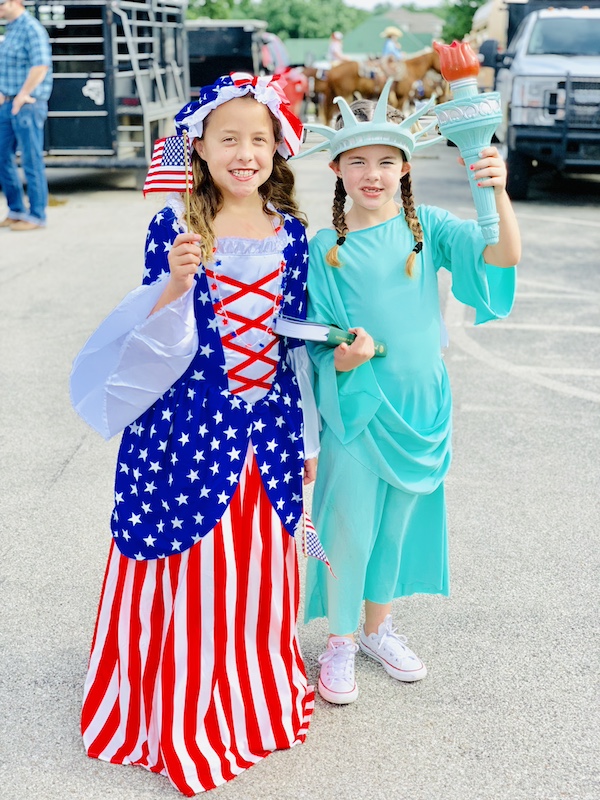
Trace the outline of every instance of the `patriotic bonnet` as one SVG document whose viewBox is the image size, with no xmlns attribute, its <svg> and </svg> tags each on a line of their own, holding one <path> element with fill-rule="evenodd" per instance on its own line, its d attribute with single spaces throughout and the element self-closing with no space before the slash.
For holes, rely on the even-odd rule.
<svg viewBox="0 0 600 800">
<path fill-rule="evenodd" d="M 259 102 L 267 106 L 271 113 L 280 121 L 283 140 L 276 149 L 286 160 L 299 152 L 302 141 L 303 125 L 299 118 L 289 109 L 289 102 L 277 80 L 278 75 L 254 76 L 248 73 L 238 72 L 218 78 L 216 83 L 200 88 L 199 99 L 184 106 L 175 118 L 177 134 L 181 136 L 186 129 L 191 140 L 202 137 L 204 121 L 211 111 L 230 100 L 250 94 Z"/>
<path fill-rule="evenodd" d="M 305 127 L 309 131 L 321 134 L 325 137 L 325 141 L 321 142 L 296 157 L 300 158 L 324 150 L 330 150 L 332 160 L 342 153 L 349 150 L 369 145 L 387 145 L 400 149 L 409 162 L 413 153 L 440 141 L 445 141 L 445 137 L 435 134 L 421 141 L 437 124 L 436 118 L 419 131 L 415 132 L 411 131 L 417 120 L 428 112 L 434 104 L 434 97 L 418 110 L 399 123 L 387 121 L 387 102 L 394 79 L 390 78 L 386 83 L 378 101 L 371 122 L 362 122 L 357 119 L 343 97 L 334 98 L 340 110 L 344 126 L 338 130 L 324 125 L 308 123 Z"/>
</svg>

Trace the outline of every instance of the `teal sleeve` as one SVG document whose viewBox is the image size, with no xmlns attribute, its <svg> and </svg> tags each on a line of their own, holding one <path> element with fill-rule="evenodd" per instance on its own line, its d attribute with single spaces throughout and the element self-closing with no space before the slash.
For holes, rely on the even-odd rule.
<svg viewBox="0 0 600 800">
<path fill-rule="evenodd" d="M 486 244 L 478 224 L 473 220 L 461 220 L 449 212 L 438 208 L 428 207 L 420 207 L 419 214 L 436 269 L 443 267 L 452 272 L 452 293 L 461 302 L 475 309 L 475 325 L 494 319 L 507 317 L 512 309 L 516 287 L 516 267 L 503 268 L 488 264 L 484 261 L 483 254 Z"/>
<path fill-rule="evenodd" d="M 383 397 L 370 362 L 346 373 L 338 373 L 334 365 L 334 348 L 307 341 L 307 349 L 315 367 L 315 393 L 320 414 L 325 422 L 342 444 L 347 444 L 365 429 L 379 408 Z M 308 303 L 308 319 L 317 322 L 336 325 L 348 330 L 349 324 L 344 308 L 343 302 L 331 273 L 333 269 L 324 260 L 325 251 L 314 238 L 309 245 Z"/>
</svg>

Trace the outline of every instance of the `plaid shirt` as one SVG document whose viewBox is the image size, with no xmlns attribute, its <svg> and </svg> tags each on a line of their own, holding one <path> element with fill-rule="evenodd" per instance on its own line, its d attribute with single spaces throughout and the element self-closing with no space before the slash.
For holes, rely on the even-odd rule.
<svg viewBox="0 0 600 800">
<path fill-rule="evenodd" d="M 48 100 L 52 90 L 52 57 L 48 33 L 41 23 L 26 11 L 6 26 L 5 37 L 4 41 L 0 43 L 0 92 L 5 95 L 14 96 L 20 91 L 32 67 L 46 65 L 49 69 L 44 79 L 30 94 L 37 99 Z"/>
</svg>

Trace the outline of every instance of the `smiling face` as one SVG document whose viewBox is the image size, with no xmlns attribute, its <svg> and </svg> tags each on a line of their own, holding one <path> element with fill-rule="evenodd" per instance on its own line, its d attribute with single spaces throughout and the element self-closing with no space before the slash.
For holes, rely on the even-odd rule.
<svg viewBox="0 0 600 800">
<path fill-rule="evenodd" d="M 410 164 L 404 161 L 403 153 L 398 149 L 387 145 L 370 145 L 350 150 L 341 154 L 338 161 L 329 165 L 337 176 L 341 178 L 347 193 L 355 205 L 368 212 L 392 216 L 397 213 L 394 197 L 398 189 L 401 177 L 410 170 Z"/>
<path fill-rule="evenodd" d="M 259 188 L 269 177 L 273 169 L 273 158 L 277 145 L 275 137 L 272 118 L 266 106 L 247 95 L 229 101 L 218 107 L 207 116 L 202 139 L 195 141 L 194 146 L 199 155 L 206 163 L 212 178 L 225 199 L 243 199 L 257 193 Z"/>
</svg>

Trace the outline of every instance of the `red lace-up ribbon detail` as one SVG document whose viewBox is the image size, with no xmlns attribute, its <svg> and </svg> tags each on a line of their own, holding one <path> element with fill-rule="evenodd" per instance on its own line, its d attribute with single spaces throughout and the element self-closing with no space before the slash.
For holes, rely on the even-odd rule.
<svg viewBox="0 0 600 800">
<path fill-rule="evenodd" d="M 239 363 L 228 371 L 228 380 L 240 383 L 238 387 L 231 389 L 232 394 L 241 393 L 255 387 L 269 391 L 271 384 L 271 379 L 277 368 L 278 361 L 268 355 L 277 345 L 277 338 L 269 324 L 273 316 L 277 311 L 282 299 L 281 294 L 273 294 L 264 287 L 279 276 L 286 264 L 282 260 L 278 268 L 251 284 L 246 284 L 226 275 L 218 274 L 207 268 L 205 271 L 212 290 L 218 290 L 218 282 L 234 287 L 237 291 L 213 304 L 213 309 L 217 319 L 229 328 L 237 324 L 237 328 L 221 335 L 222 346 L 244 356 L 244 360 Z M 256 318 L 251 319 L 230 309 L 232 303 L 250 295 L 257 295 L 271 301 L 271 305 Z M 243 335 L 252 330 L 261 331 L 264 335 L 256 350 L 244 342 Z M 260 363 L 264 368 L 263 373 L 252 378 L 240 374 L 256 363 Z"/>
</svg>

